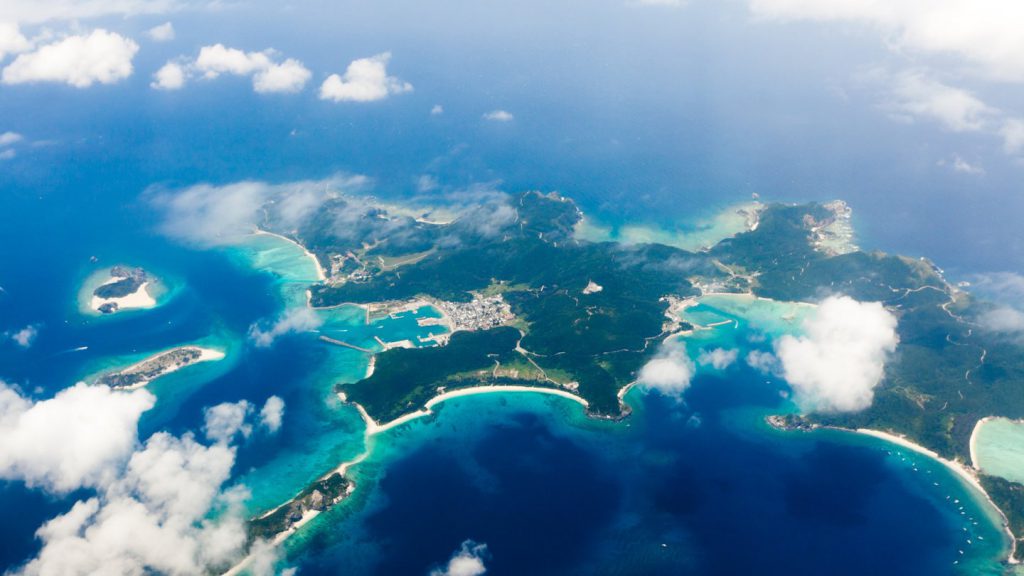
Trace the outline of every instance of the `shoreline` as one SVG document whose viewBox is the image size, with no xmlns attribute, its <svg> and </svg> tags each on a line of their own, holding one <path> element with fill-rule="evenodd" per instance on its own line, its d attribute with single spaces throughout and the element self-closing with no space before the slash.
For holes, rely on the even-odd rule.
<svg viewBox="0 0 1024 576">
<path fill-rule="evenodd" d="M 173 348 L 154 354 L 140 361 L 117 372 L 119 375 L 136 369 L 157 358 L 173 351 L 185 348 L 195 348 L 199 350 L 200 356 L 195 360 L 183 365 L 174 365 L 153 378 L 140 381 L 130 386 L 120 387 L 114 388 L 114 390 L 125 391 L 131 391 L 146 387 L 155 380 L 180 370 L 203 362 L 212 361 L 218 361 L 223 359 L 227 356 L 225 352 L 215 349 L 196 346 L 182 346 Z"/>
<path fill-rule="evenodd" d="M 978 472 L 982 471 L 978 463 L 976 446 L 978 433 L 979 429 L 986 423 L 995 419 L 997 417 L 987 416 L 977 421 L 974 426 L 969 441 L 969 453 L 971 461 L 971 467 Z"/>
<path fill-rule="evenodd" d="M 556 396 L 571 400 L 588 409 L 590 404 L 584 399 L 567 391 L 551 388 L 524 386 L 512 386 L 489 385 L 464 388 L 442 393 L 432 398 L 425 403 L 424 407 L 395 419 L 382 424 L 372 418 L 361 404 L 354 402 L 349 402 L 343 391 L 337 394 L 341 401 L 355 406 L 366 425 L 366 436 L 371 437 L 411 421 L 433 414 L 432 408 L 444 402 L 454 398 L 499 393 L 535 393 Z"/>
<path fill-rule="evenodd" d="M 304 246 L 298 242 L 285 236 L 258 228 L 254 233 L 256 235 L 269 235 L 281 239 L 294 245 L 301 249 L 307 258 L 309 258 L 314 263 L 317 273 L 317 280 L 323 282 L 327 280 L 327 277 L 323 267 L 316 256 Z"/>
<path fill-rule="evenodd" d="M 140 285 L 134 292 L 125 296 L 113 298 L 102 298 L 93 294 L 91 297 L 89 306 L 92 311 L 101 314 L 100 307 L 107 304 L 116 304 L 117 308 L 112 314 L 122 311 L 127 310 L 149 309 L 155 307 L 157 303 L 156 299 L 150 294 L 147 288 L 151 283 L 148 279 Z M 99 286 L 111 284 L 120 280 L 120 278 L 113 277 Z"/>
<path fill-rule="evenodd" d="M 889 442 L 930 458 L 938 462 L 951 471 L 968 485 L 976 490 L 997 514 L 1001 522 L 1002 532 L 1011 541 L 1005 562 L 1011 565 L 1016 565 L 1020 563 L 1015 557 L 1017 542 L 1016 537 L 1010 529 L 1007 517 L 1000 507 L 996 505 L 978 479 L 974 466 L 969 467 L 961 462 L 944 458 L 937 453 L 900 435 L 874 429 L 860 428 L 856 429 L 840 428 L 832 428 L 858 434 L 869 436 Z M 972 440 L 976 431 L 981 421 L 979 421 L 972 432 Z"/>
</svg>

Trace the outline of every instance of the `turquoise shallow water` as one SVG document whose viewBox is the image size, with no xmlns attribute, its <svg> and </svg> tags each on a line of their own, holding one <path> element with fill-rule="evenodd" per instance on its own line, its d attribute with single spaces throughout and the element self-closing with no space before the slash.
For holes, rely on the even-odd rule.
<svg viewBox="0 0 1024 576">
<path fill-rule="evenodd" d="M 1024 424 L 1004 418 L 995 418 L 982 423 L 975 432 L 974 441 L 974 455 L 977 460 L 974 464 L 988 474 L 999 476 L 1015 482 L 1024 482 Z"/>
</svg>

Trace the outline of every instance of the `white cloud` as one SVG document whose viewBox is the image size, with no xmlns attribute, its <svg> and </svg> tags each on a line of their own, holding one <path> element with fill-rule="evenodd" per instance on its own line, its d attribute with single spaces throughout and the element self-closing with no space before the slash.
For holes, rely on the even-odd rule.
<svg viewBox="0 0 1024 576">
<path fill-rule="evenodd" d="M 947 165 L 954 171 L 960 173 L 974 175 L 981 175 L 985 173 L 984 168 L 979 164 L 975 164 L 968 161 L 958 155 L 954 155 L 951 161 L 940 161 L 939 165 Z"/>
<path fill-rule="evenodd" d="M 781 374 L 781 369 L 778 358 L 773 353 L 757 350 L 751 350 L 747 355 L 745 359 L 748 366 L 764 374 L 777 376 Z"/>
<path fill-rule="evenodd" d="M 1024 151 L 1024 120 L 1017 118 L 1009 118 L 1003 125 L 1000 130 L 1000 134 L 1004 142 L 1004 149 L 1011 154 L 1016 154 Z"/>
<path fill-rule="evenodd" d="M 165 23 L 154 27 L 148 30 L 147 34 L 153 41 L 160 42 L 165 42 L 175 39 L 175 30 L 171 22 L 165 22 Z"/>
<path fill-rule="evenodd" d="M 274 64 L 259 72 L 254 76 L 253 81 L 255 91 L 261 93 L 270 93 L 277 92 L 292 93 L 301 91 L 312 76 L 311 72 L 296 59 L 288 59 L 279 64 Z"/>
<path fill-rule="evenodd" d="M 973 292 L 995 302 L 995 306 L 979 314 L 977 322 L 981 330 L 993 333 L 1019 337 L 1024 336 L 1024 312 L 1020 311 L 1021 303 L 1024 299 L 1024 276 L 1006 271 L 973 276 L 972 280 Z"/>
<path fill-rule="evenodd" d="M 264 183 L 246 181 L 219 187 L 203 184 L 191 187 L 176 193 L 157 194 L 153 202 L 165 212 L 165 218 L 161 228 L 164 233 L 175 238 L 192 241 L 207 245 L 230 243 L 237 241 L 238 237 L 251 233 L 255 229 L 259 209 L 270 195 L 270 186 Z"/>
<path fill-rule="evenodd" d="M 0 21 L 0 60 L 3 60 L 8 55 L 26 51 L 31 48 L 31 44 L 27 38 L 22 34 L 19 27 L 16 23 Z"/>
<path fill-rule="evenodd" d="M 797 404 L 806 412 L 835 412 L 858 411 L 871 405 L 874 389 L 884 376 L 884 364 L 897 345 L 896 318 L 878 302 L 862 303 L 845 296 L 833 296 L 824 300 L 812 316 L 804 321 L 805 336 L 784 336 L 776 342 L 776 354 L 781 362 L 782 374 L 794 391 Z"/>
<path fill-rule="evenodd" d="M 429 576 L 480 576 L 486 573 L 486 567 L 484 561 L 487 556 L 487 545 L 468 540 L 463 542 L 459 550 L 454 553 L 445 567 L 432 570 Z"/>
<path fill-rule="evenodd" d="M 655 389 L 666 395 L 678 397 L 688 388 L 695 371 L 694 365 L 687 354 L 685 345 L 680 339 L 670 339 L 663 342 L 655 357 L 650 360 L 641 368 L 637 381 L 642 386 L 648 389 Z"/>
<path fill-rule="evenodd" d="M 201 6 L 215 3 L 208 0 L 4 0 L 0 5 L 0 21 L 5 21 L 36 24 L 56 20 L 77 20 L 112 15 L 130 16 L 134 15 L 163 13 L 192 6 Z"/>
<path fill-rule="evenodd" d="M 10 160 L 16 157 L 16 151 L 13 149 L 6 149 L 1 151 L 0 152 L 0 160 Z"/>
<path fill-rule="evenodd" d="M 697 364 L 701 366 L 710 366 L 717 370 L 723 370 L 734 364 L 739 356 L 739 349 L 730 349 L 716 348 L 711 350 L 702 350 L 698 356 L 697 360 Z"/>
<path fill-rule="evenodd" d="M 252 546 L 249 556 L 250 560 L 246 571 L 252 576 L 275 576 L 274 568 L 279 558 L 277 547 L 272 543 L 265 541 L 258 541 Z"/>
<path fill-rule="evenodd" d="M 975 291 L 984 293 L 988 297 L 998 302 L 1009 303 L 1016 303 L 1024 301 L 1024 275 L 1011 272 L 996 272 L 976 275 L 970 278 Z"/>
<path fill-rule="evenodd" d="M 435 104 L 431 109 L 430 114 L 436 116 L 441 115 L 444 113 L 444 109 L 442 105 L 438 104 Z"/>
<path fill-rule="evenodd" d="M 118 34 L 98 28 L 87 35 L 73 35 L 22 54 L 2 70 L 2 81 L 6 84 L 17 84 L 39 82 L 60 82 L 79 88 L 87 88 L 95 83 L 112 84 L 130 76 L 133 70 L 132 61 L 139 48 L 135 42 Z"/>
<path fill-rule="evenodd" d="M 991 332 L 1002 334 L 1020 335 L 1024 333 L 1024 313 L 1017 309 L 1009 306 L 1003 306 L 987 311 L 979 316 L 979 322 L 984 330 Z"/>
<path fill-rule="evenodd" d="M 272 48 L 261 52 L 248 52 L 218 44 L 201 47 L 197 57 L 190 62 L 181 59 L 169 61 L 155 76 L 155 80 L 151 86 L 158 89 L 177 89 L 183 86 L 189 78 L 197 76 L 210 80 L 217 78 L 223 74 L 242 76 L 251 76 L 254 90 L 259 93 L 293 93 L 301 91 L 313 74 L 298 60 L 290 58 L 280 62 L 276 62 L 277 54 Z"/>
<path fill-rule="evenodd" d="M 937 56 L 955 55 L 994 79 L 1017 82 L 1024 82 L 1024 36 L 1020 32 L 1020 23 L 1024 21 L 1024 3 L 1002 0 L 750 0 L 750 7 L 755 14 L 763 17 L 786 20 L 847 21 L 867 24 L 880 30 L 890 46 L 897 50 Z"/>
<path fill-rule="evenodd" d="M 236 451 L 226 430 L 213 445 L 200 444 L 190 432 L 178 437 L 159 431 L 138 448 L 136 429 L 139 413 L 152 406 L 154 397 L 144 390 L 124 394 L 104 387 L 77 386 L 51 400 L 33 404 L 9 388 L 0 388 L 0 467 L 6 471 L 10 444 L 16 441 L 31 445 L 28 458 L 38 461 L 48 460 L 45 466 L 52 470 L 47 482 L 34 483 L 60 493 L 82 486 L 95 488 L 97 493 L 75 503 L 69 511 L 48 521 L 36 533 L 43 546 L 34 559 L 12 573 L 34 576 L 104 574 L 138 575 L 155 573 L 173 575 L 220 573 L 240 559 L 247 543 L 244 502 L 250 495 L 243 485 L 223 490 L 235 461 Z M 12 418 L 26 419 L 35 410 L 36 426 L 20 423 L 23 430 L 12 438 L 9 425 Z M 86 454 L 109 454 L 95 465 L 77 465 Z M 115 409 L 114 403 L 140 404 L 131 410 Z M 207 412 L 207 423 L 211 422 L 210 414 L 227 412 L 215 407 Z M 48 401 L 62 403 L 62 411 L 46 406 Z M 10 477 L 30 480 L 39 474 L 23 474 Z M 221 427 L 241 429 L 247 422 Z M 67 477 L 65 482 L 53 481 L 58 477 Z M 256 541 L 257 550 L 266 545 Z"/>
<path fill-rule="evenodd" d="M 254 408 L 245 400 L 240 401 L 223 403 L 204 409 L 204 433 L 209 440 L 221 443 L 231 443 L 239 433 L 244 439 L 251 435 L 252 427 L 247 422 L 249 416 Z"/>
<path fill-rule="evenodd" d="M 360 175 L 338 175 L 324 180 L 300 181 L 281 184 L 272 184 L 256 181 L 245 181 L 219 186 L 200 184 L 174 191 L 151 189 L 148 193 L 151 203 L 164 214 L 160 228 L 163 233 L 174 238 L 207 246 L 230 244 L 235 243 L 254 231 L 262 218 L 261 207 L 273 200 L 284 223 L 294 226 L 309 215 L 336 190 L 344 191 L 365 186 L 369 179 Z"/>
<path fill-rule="evenodd" d="M 303 307 L 290 309 L 282 315 L 268 328 L 264 328 L 257 324 L 250 325 L 249 337 L 257 347 L 270 347 L 277 337 L 287 334 L 313 331 L 322 324 L 322 320 L 313 309 Z"/>
<path fill-rule="evenodd" d="M 891 78 L 892 100 L 888 106 L 896 115 L 914 118 L 923 118 L 939 122 L 947 129 L 956 132 L 970 132 L 983 130 L 988 122 L 998 111 L 990 107 L 968 91 L 941 83 L 918 71 L 908 71 Z"/>
<path fill-rule="evenodd" d="M 117 468 L 132 452 L 136 444 L 137 425 L 140 415 L 154 406 L 155 397 L 144 389 L 126 393 L 112 390 L 105 386 L 89 386 L 81 383 L 58 393 L 51 399 L 34 402 L 0 381 L 0 478 L 23 481 L 30 486 L 41 486 L 53 492 L 66 492 L 82 487 L 98 486 L 108 481 L 116 472 Z"/>
<path fill-rule="evenodd" d="M 348 101 L 355 102 L 368 102 L 381 100 L 391 95 L 406 93 L 414 90 L 412 85 L 387 74 L 387 65 L 391 57 L 389 51 L 371 57 L 354 60 L 348 66 L 343 75 L 331 74 L 320 86 L 320 99 L 338 102 Z"/>
<path fill-rule="evenodd" d="M 150 86 L 155 89 L 166 90 L 178 90 L 184 86 L 186 78 L 186 73 L 184 68 L 176 62 L 171 61 L 164 64 L 153 76 L 154 79 Z"/>
<path fill-rule="evenodd" d="M 260 412 L 260 425 L 272 434 L 278 432 L 282 425 L 285 406 L 284 400 L 275 395 L 268 398 Z"/>
<path fill-rule="evenodd" d="M 26 349 L 31 347 L 39 332 L 37 325 L 29 325 L 15 332 L 10 334 L 10 338 L 19 346 Z"/>
<path fill-rule="evenodd" d="M 10 146 L 23 140 L 23 136 L 17 133 L 8 131 L 9 132 L 0 133 L 0 147 Z"/>
<path fill-rule="evenodd" d="M 484 114 L 483 117 L 485 120 L 499 122 L 509 122 L 514 120 L 514 115 L 502 109 L 498 109 Z"/>
<path fill-rule="evenodd" d="M 40 528 L 37 535 L 42 542 L 42 549 L 20 572 L 27 575 L 68 574 L 199 574 L 223 570 L 241 555 L 247 539 L 241 502 L 248 494 L 244 489 L 221 491 L 221 486 L 228 478 L 235 459 L 235 449 L 222 443 L 204 447 L 189 434 L 177 438 L 161 431 L 150 438 L 143 449 L 133 454 L 122 476 L 106 484 L 97 496 L 76 503 L 70 511 L 53 519 Z M 210 515 L 211 508 L 223 511 Z"/>
<path fill-rule="evenodd" d="M 227 47 L 219 43 L 214 45 L 202 47 L 194 63 L 194 69 L 207 78 L 215 78 L 224 73 L 246 76 L 265 69 L 271 66 L 270 51 L 258 52 L 245 52 L 241 50 Z"/>
</svg>

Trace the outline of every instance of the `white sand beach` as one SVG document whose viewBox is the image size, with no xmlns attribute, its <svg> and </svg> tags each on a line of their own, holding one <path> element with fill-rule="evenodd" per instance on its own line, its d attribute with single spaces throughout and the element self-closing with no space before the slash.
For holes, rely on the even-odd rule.
<svg viewBox="0 0 1024 576">
<path fill-rule="evenodd" d="M 976 422 L 969 440 L 969 450 L 972 466 L 976 471 L 980 471 L 977 449 L 977 439 L 980 428 L 986 423 L 994 419 L 993 417 L 985 417 Z"/>
<path fill-rule="evenodd" d="M 90 307 L 94 312 L 99 312 L 101 306 L 112 303 L 116 304 L 118 311 L 130 309 L 146 309 L 155 307 L 157 303 L 155 299 L 149 292 L 148 287 L 151 283 L 147 281 L 142 283 L 136 291 L 131 294 L 122 297 L 114 298 L 103 298 L 93 295 L 90 301 Z M 121 278 L 114 277 L 102 284 L 105 285 L 119 281 Z"/>
<path fill-rule="evenodd" d="M 281 239 L 294 245 L 301 249 L 307 257 L 314 263 L 317 273 L 317 277 L 319 281 L 326 281 L 326 275 L 323 267 L 316 256 L 305 247 L 293 240 L 282 235 L 274 233 L 261 229 L 257 229 L 254 233 L 258 235 L 269 235 Z"/>
<path fill-rule="evenodd" d="M 898 435 L 882 431 L 870 429 L 856 429 L 854 432 L 882 439 L 931 458 L 941 463 L 972 487 L 984 498 L 992 509 L 997 512 L 1000 517 L 1007 536 L 1011 542 L 1011 546 L 1007 560 L 1008 564 L 1016 564 L 1020 562 L 1013 557 L 1016 549 L 1016 538 L 1009 528 L 1007 519 L 1005 515 L 989 496 L 979 481 L 976 472 L 961 462 L 944 458 L 935 452 Z"/>
<path fill-rule="evenodd" d="M 176 364 L 168 366 L 158 375 L 152 378 L 140 381 L 130 386 L 116 389 L 127 391 L 134 390 L 145 387 L 153 381 L 183 368 L 207 361 L 218 361 L 226 357 L 224 352 L 216 349 L 199 347 L 193 347 L 198 349 L 200 353 L 198 358 L 184 365 Z M 164 351 L 149 357 L 120 371 L 122 373 L 129 372 L 137 369 L 159 357 L 172 351 L 182 348 L 194 348 L 192 347 L 182 347 Z"/>
<path fill-rule="evenodd" d="M 443 393 L 433 398 L 426 403 L 424 408 L 383 424 L 379 423 L 371 417 L 359 403 L 353 403 L 359 412 L 366 425 L 366 433 L 368 437 L 376 435 L 418 418 L 433 414 L 432 408 L 437 405 L 453 398 L 485 394 L 502 393 L 533 393 L 553 395 L 571 400 L 588 409 L 589 404 L 586 400 L 567 391 L 549 388 L 522 386 L 503 386 L 490 385 L 465 388 Z M 343 392 L 339 392 L 338 396 L 342 402 L 347 402 L 347 398 Z"/>
</svg>

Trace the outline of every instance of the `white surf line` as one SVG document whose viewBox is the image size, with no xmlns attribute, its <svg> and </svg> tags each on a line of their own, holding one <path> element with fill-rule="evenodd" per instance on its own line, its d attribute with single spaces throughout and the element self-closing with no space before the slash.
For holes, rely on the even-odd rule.
<svg viewBox="0 0 1024 576">
<path fill-rule="evenodd" d="M 373 419 L 360 404 L 353 402 L 365 423 L 367 436 L 373 436 L 419 418 L 434 414 L 432 408 L 439 404 L 454 398 L 497 393 L 532 393 L 552 395 L 571 400 L 581 405 L 585 408 L 589 408 L 589 402 L 582 398 L 566 391 L 556 389 L 539 387 L 489 385 L 465 388 L 443 393 L 434 397 L 425 404 L 423 408 L 382 424 Z M 344 402 L 348 402 L 343 392 L 339 392 L 338 396 Z"/>
</svg>

